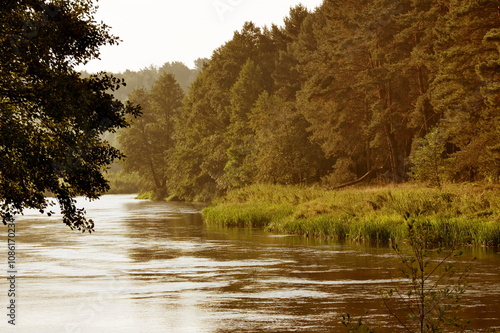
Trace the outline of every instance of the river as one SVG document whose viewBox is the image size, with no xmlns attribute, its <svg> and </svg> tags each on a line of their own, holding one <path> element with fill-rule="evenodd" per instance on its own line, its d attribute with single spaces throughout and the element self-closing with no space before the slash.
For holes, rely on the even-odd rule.
<svg viewBox="0 0 500 333">
<path fill-rule="evenodd" d="M 90 235 L 72 231 L 61 223 L 60 216 L 47 217 L 30 211 L 16 220 L 16 303 L 15 332 L 22 332 L 222 332 L 347 332 L 340 324 L 341 315 L 346 312 L 358 317 L 368 311 L 367 318 L 378 332 L 401 331 L 383 305 L 380 290 L 393 287 L 400 282 L 396 267 L 398 260 L 390 247 L 340 243 L 283 235 L 272 235 L 259 230 L 214 228 L 205 226 L 199 213 L 201 206 L 195 204 L 137 201 L 130 195 L 108 195 L 95 202 L 80 201 L 87 210 L 87 215 L 96 221 L 96 232 Z M 465 307 L 460 316 L 472 319 L 470 326 L 476 331 L 489 332 L 500 330 L 500 254 L 497 249 L 469 248 L 461 260 L 476 256 L 468 288 L 461 302 Z M 10 331 L 7 314 L 9 281 L 4 278 L 0 284 L 0 303 L 4 313 L 0 318 L 0 331 Z M 1 225 L 0 272 L 7 275 L 7 229 Z"/>
</svg>

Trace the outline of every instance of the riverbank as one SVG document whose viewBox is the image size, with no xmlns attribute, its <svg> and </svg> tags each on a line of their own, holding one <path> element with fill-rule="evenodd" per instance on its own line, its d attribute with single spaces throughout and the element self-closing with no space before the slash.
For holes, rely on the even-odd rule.
<svg viewBox="0 0 500 333">
<path fill-rule="evenodd" d="M 435 239 L 442 244 L 451 244 L 455 243 L 488 246 L 500 246 L 500 185 L 457 184 L 447 185 L 440 189 L 406 184 L 405 185 L 378 187 L 363 187 L 329 191 L 312 187 L 269 185 L 254 185 L 241 189 L 232 191 L 202 211 L 206 223 L 225 226 L 261 228 L 280 234 L 294 234 L 312 237 L 322 237 L 343 240 L 388 242 L 405 240 L 407 233 L 407 220 L 427 221 L 435 232 Z"/>
</svg>

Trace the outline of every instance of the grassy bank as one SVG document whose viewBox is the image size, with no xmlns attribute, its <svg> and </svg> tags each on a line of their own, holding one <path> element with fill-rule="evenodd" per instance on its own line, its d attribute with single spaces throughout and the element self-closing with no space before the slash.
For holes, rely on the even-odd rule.
<svg viewBox="0 0 500 333">
<path fill-rule="evenodd" d="M 221 199 L 204 209 L 203 214 L 207 223 L 228 226 L 264 228 L 275 233 L 295 234 L 316 237 L 324 237 L 342 240 L 373 241 L 399 241 L 407 238 L 407 220 L 424 221 L 430 223 L 435 233 L 437 241 L 443 244 L 451 244 L 455 242 L 477 245 L 500 246 L 500 185 L 461 185 L 448 185 L 441 189 L 428 188 L 414 185 L 356 188 L 333 191 L 326 191 L 318 188 L 274 185 L 255 185 L 230 192 L 225 198 Z"/>
</svg>

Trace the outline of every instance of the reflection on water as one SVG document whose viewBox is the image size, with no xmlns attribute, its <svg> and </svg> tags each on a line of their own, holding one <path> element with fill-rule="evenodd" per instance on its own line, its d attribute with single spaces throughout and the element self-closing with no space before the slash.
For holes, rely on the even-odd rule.
<svg viewBox="0 0 500 333">
<path fill-rule="evenodd" d="M 223 229 L 204 226 L 198 213 L 201 207 L 197 205 L 134 200 L 132 196 L 105 196 L 100 201 L 85 203 L 89 217 L 95 219 L 97 232 L 91 235 L 72 232 L 56 218 L 48 218 L 30 212 L 18 220 L 17 244 L 18 248 L 18 307 L 16 331 L 23 332 L 135 332 L 343 332 L 339 322 L 342 312 L 360 316 L 368 309 L 370 320 L 380 325 L 378 332 L 394 331 L 395 322 L 384 310 L 378 291 L 395 285 L 393 266 L 397 260 L 388 248 L 332 243 L 295 237 L 270 235 L 260 231 L 244 229 Z M 466 295 L 464 316 L 474 319 L 473 328 L 500 328 L 500 305 L 497 299 L 500 289 L 499 265 L 500 255 L 495 250 L 475 249 L 470 254 L 481 258 L 475 264 L 471 288 Z M 3 278 L 0 287 L 1 303 L 6 305 L 7 282 Z M 7 272 L 6 251 L 0 251 L 0 272 Z M 8 328 L 6 318 L 0 321 L 0 329 Z M 1 244 L 7 244 L 2 230 Z"/>
</svg>

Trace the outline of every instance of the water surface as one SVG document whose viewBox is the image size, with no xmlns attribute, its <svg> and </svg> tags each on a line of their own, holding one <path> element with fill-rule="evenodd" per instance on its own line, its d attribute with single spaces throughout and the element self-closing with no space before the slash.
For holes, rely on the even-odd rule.
<svg viewBox="0 0 500 333">
<path fill-rule="evenodd" d="M 368 309 L 368 319 L 379 332 L 401 331 L 383 306 L 380 290 L 394 287 L 401 279 L 394 267 L 399 262 L 389 247 L 337 243 L 282 235 L 273 235 L 258 230 L 213 228 L 204 225 L 199 212 L 202 206 L 190 204 L 140 201 L 129 195 L 111 195 L 90 203 L 82 201 L 88 212 L 88 216 L 96 221 L 96 232 L 91 235 L 70 231 L 57 216 L 49 218 L 31 211 L 17 220 L 17 303 L 16 332 L 338 332 L 346 332 L 340 324 L 341 314 L 361 315 Z M 463 261 L 472 256 L 479 256 L 469 280 L 471 284 L 461 303 L 466 307 L 462 316 L 474 319 L 471 328 L 485 332 L 500 328 L 500 277 L 498 273 L 500 255 L 496 249 L 468 249 Z M 3 278 L 0 287 L 0 301 L 4 310 L 7 305 L 7 283 Z M 7 251 L 3 249 L 0 253 L 0 273 L 7 274 Z M 1 331 L 11 328 L 5 314 L 0 322 Z M 2 229 L 0 242 L 6 246 L 6 231 Z"/>
</svg>

